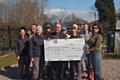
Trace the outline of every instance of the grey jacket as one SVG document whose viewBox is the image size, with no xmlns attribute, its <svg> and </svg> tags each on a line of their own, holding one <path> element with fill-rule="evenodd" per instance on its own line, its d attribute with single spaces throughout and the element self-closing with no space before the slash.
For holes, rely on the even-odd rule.
<svg viewBox="0 0 120 80">
<path fill-rule="evenodd" d="M 31 38 L 30 43 L 30 47 L 29 51 L 30 55 L 31 58 L 38 57 L 39 57 L 44 54 L 44 39 L 46 39 L 42 36 L 35 35 Z"/>
<path fill-rule="evenodd" d="M 86 32 L 82 31 L 81 30 L 79 34 L 81 38 L 86 38 L 88 40 L 91 38 L 92 34 L 92 33 L 87 30 Z"/>
<path fill-rule="evenodd" d="M 16 39 L 15 46 L 15 52 L 17 56 L 29 56 L 29 40 L 26 36 L 23 40 L 21 37 L 19 37 Z"/>
</svg>

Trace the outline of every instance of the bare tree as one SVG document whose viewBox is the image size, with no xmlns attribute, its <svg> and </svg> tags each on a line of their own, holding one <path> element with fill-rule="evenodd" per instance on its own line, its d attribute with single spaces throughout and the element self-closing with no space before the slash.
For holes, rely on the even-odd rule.
<svg viewBox="0 0 120 80">
<path fill-rule="evenodd" d="M 52 21 L 52 23 L 58 22 L 59 21 L 59 17 L 58 16 L 53 14 L 53 16 L 52 14 L 50 18 Z"/>
<path fill-rule="evenodd" d="M 96 5 L 93 5 L 90 7 L 91 11 L 90 13 L 94 15 L 95 21 L 97 20 L 97 10 L 95 6 Z"/>
<path fill-rule="evenodd" d="M 77 17 L 75 14 L 76 13 L 72 13 L 71 15 L 72 19 L 72 21 L 75 21 Z"/>
<path fill-rule="evenodd" d="M 38 7 L 40 10 L 40 15 L 42 16 L 44 12 L 48 2 L 48 0 L 38 0 L 39 4 L 38 3 Z"/>
<path fill-rule="evenodd" d="M 67 17 L 66 13 L 67 13 L 66 7 L 63 9 L 61 9 L 61 21 L 66 22 L 66 17 Z"/>
<path fill-rule="evenodd" d="M 20 26 L 24 25 L 25 26 L 29 26 L 33 23 L 42 24 L 42 19 L 44 11 L 46 7 L 47 3 L 48 0 L 5 0 L 1 3 L 0 4 L 0 12 L 1 10 L 0 15 L 0 22 L 2 23 L 6 23 L 6 25 L 13 26 Z"/>
<path fill-rule="evenodd" d="M 72 22 L 73 18 L 72 20 L 72 15 L 67 15 L 65 18 L 66 22 Z"/>
</svg>

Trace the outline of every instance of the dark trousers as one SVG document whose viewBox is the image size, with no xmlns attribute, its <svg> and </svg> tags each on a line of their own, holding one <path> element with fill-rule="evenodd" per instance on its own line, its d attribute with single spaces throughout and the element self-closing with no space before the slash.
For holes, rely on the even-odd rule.
<svg viewBox="0 0 120 80">
<path fill-rule="evenodd" d="M 70 61 L 70 80 L 74 80 L 74 75 L 76 71 L 77 73 L 77 80 L 81 80 L 81 61 Z"/>
<path fill-rule="evenodd" d="M 50 76 L 52 80 L 56 80 L 60 79 L 63 80 L 64 68 L 63 69 L 64 62 L 62 61 L 53 61 L 51 62 L 50 63 Z"/>
<path fill-rule="evenodd" d="M 41 55 L 40 60 L 40 74 L 44 74 L 45 72 L 43 71 L 45 71 L 44 67 L 45 69 L 45 65 L 44 56 Z"/>
<path fill-rule="evenodd" d="M 92 68 L 91 55 L 92 54 L 86 54 L 87 59 L 86 60 L 86 65 L 87 69 L 91 69 Z"/>
<path fill-rule="evenodd" d="M 23 56 L 25 57 L 21 56 L 19 61 L 18 62 L 18 73 L 19 77 L 22 77 L 23 75 L 23 70 L 25 65 L 25 76 L 29 76 L 30 75 L 29 71 L 30 63 L 30 57 L 28 56 Z"/>
<path fill-rule="evenodd" d="M 68 72 L 68 61 L 64 61 L 63 68 L 63 77 L 67 77 L 66 72 L 67 70 Z"/>
<path fill-rule="evenodd" d="M 40 62 L 40 74 L 42 74 L 42 76 L 50 76 L 48 75 L 49 69 L 48 71 L 49 65 L 48 64 L 50 63 L 46 62 L 45 63 L 44 55 L 41 55 Z"/>
</svg>

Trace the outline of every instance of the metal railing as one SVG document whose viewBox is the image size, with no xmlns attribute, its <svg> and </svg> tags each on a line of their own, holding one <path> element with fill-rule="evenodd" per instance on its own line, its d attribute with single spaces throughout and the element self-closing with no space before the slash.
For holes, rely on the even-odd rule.
<svg viewBox="0 0 120 80">
<path fill-rule="evenodd" d="M 15 41 L 17 36 L 18 36 L 19 32 L 19 28 L 16 28 L 16 29 L 12 27 L 8 26 L 6 27 L 4 27 L 0 28 L 0 51 L 9 51 L 14 50 Z"/>
</svg>

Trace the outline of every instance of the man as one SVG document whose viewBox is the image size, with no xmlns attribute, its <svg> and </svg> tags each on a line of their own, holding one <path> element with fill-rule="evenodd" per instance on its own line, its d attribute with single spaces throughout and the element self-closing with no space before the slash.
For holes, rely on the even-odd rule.
<svg viewBox="0 0 120 80">
<path fill-rule="evenodd" d="M 66 34 L 67 37 L 70 38 L 70 36 L 71 35 L 67 34 L 67 29 L 64 25 L 62 28 L 62 32 L 65 34 Z"/>
<path fill-rule="evenodd" d="M 90 33 L 88 29 L 89 27 L 87 23 L 86 22 L 83 26 L 83 30 L 80 32 L 80 36 L 81 38 L 85 38 L 86 41 L 90 39 L 92 35 L 91 31 Z M 87 77 L 87 73 L 85 72 L 87 72 L 85 60 L 82 60 L 82 64 L 83 72 L 83 78 L 86 78 Z M 87 43 L 85 46 L 86 46 L 86 49 L 90 48 L 89 47 Z M 86 55 L 87 57 L 87 52 Z"/>
<path fill-rule="evenodd" d="M 64 61 L 64 65 L 63 74 L 64 77 L 68 77 L 66 73 L 67 70 L 68 72 L 68 63 L 71 63 L 68 61 Z M 62 28 L 62 32 L 66 35 L 68 39 L 71 37 L 68 33 L 67 35 L 67 29 L 64 25 Z"/>
<path fill-rule="evenodd" d="M 59 79 L 63 80 L 63 63 L 65 63 L 61 61 L 57 62 L 59 61 L 54 61 L 50 62 L 51 73 L 50 78 L 51 76 L 51 80 L 59 80 Z M 55 26 L 55 31 L 54 32 L 49 34 L 47 38 L 47 40 L 54 39 L 64 39 L 68 37 L 63 33 L 61 31 L 61 27 L 60 23 L 56 23 Z"/>
<path fill-rule="evenodd" d="M 36 30 L 36 34 L 31 38 L 30 43 L 30 47 L 29 51 L 31 60 L 33 63 L 33 80 L 38 80 L 39 75 L 40 71 L 39 72 L 41 65 L 40 67 L 41 60 L 40 62 L 41 59 L 40 58 L 44 56 L 42 56 L 44 53 L 44 44 L 43 46 L 44 42 L 44 37 L 42 35 L 42 26 L 37 26 Z"/>
<path fill-rule="evenodd" d="M 44 57 L 42 57 L 43 56 L 45 55 L 43 55 L 41 56 L 41 64 L 40 62 L 41 66 L 41 71 L 40 69 L 41 72 L 40 77 L 45 77 L 46 79 L 49 75 L 49 62 L 46 61 L 45 63 Z M 49 24 L 47 24 L 45 29 L 45 33 L 44 31 L 43 35 L 46 39 L 48 35 L 49 35 L 51 31 L 51 25 Z"/>
<path fill-rule="evenodd" d="M 48 35 L 51 31 L 51 26 L 52 25 L 48 24 L 46 25 L 46 29 L 44 33 L 43 34 L 46 38 Z"/>
<path fill-rule="evenodd" d="M 30 31 L 28 33 L 28 38 L 31 39 L 33 35 L 34 36 L 36 32 L 36 30 L 37 25 L 36 24 L 32 24 L 30 28 Z"/>
</svg>

